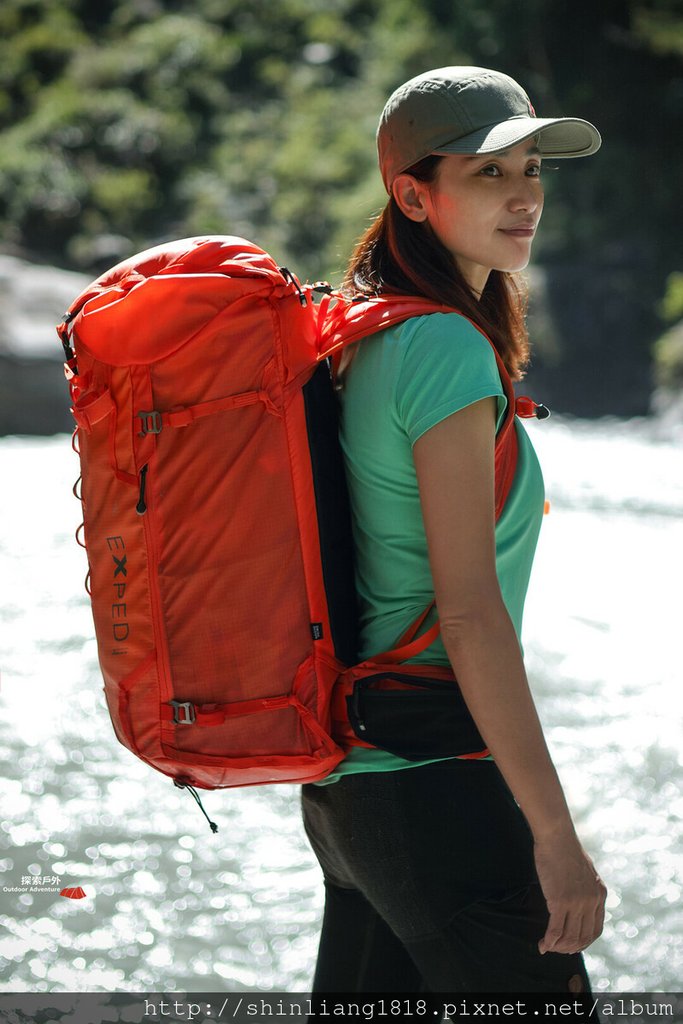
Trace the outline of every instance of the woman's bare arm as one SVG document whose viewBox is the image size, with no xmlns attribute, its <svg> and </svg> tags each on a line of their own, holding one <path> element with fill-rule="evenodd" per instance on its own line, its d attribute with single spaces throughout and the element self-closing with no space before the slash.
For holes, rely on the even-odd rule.
<svg viewBox="0 0 683 1024">
<path fill-rule="evenodd" d="M 480 401 L 450 416 L 423 435 L 414 445 L 414 457 L 443 642 L 466 702 L 498 766 L 528 822 L 534 836 L 536 865 L 550 914 L 547 932 L 539 944 L 540 951 L 573 952 L 591 943 L 601 933 L 606 890 L 576 836 L 559 780 L 551 760 L 527 681 L 519 643 L 502 598 L 495 568 L 494 475 L 495 399 Z"/>
</svg>

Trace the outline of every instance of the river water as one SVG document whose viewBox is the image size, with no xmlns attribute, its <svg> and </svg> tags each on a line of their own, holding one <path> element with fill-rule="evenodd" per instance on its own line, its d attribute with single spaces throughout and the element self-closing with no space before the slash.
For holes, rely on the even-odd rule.
<svg viewBox="0 0 683 1024">
<path fill-rule="evenodd" d="M 296 787 L 268 787 L 206 794 L 205 804 L 221 829 L 214 837 L 190 797 L 131 756 L 115 739 L 104 705 L 88 602 L 83 587 L 86 559 L 72 538 L 80 513 L 70 487 L 79 471 L 67 437 L 0 439 L 0 471 L 4 489 L 0 510 L 0 744 L 6 767 L 0 790 L 0 969 L 1 991 L 306 991 L 310 984 L 322 904 L 320 873 L 300 828 Z M 586 423 L 555 419 L 529 426 L 546 474 L 551 511 L 544 524 L 527 607 L 525 646 L 531 682 L 580 835 L 610 888 L 605 932 L 586 955 L 596 992 L 672 991 L 680 989 L 683 961 L 681 731 L 681 583 L 683 571 L 683 436 L 647 421 Z M 67 886 L 82 886 L 87 896 L 77 900 L 58 895 Z"/>
</svg>

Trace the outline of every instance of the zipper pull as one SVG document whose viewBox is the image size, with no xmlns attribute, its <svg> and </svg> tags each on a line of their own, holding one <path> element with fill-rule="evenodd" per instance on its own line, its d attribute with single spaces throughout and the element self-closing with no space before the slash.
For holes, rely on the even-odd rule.
<svg viewBox="0 0 683 1024">
<path fill-rule="evenodd" d="M 351 706 L 357 729 L 363 732 L 367 732 L 367 725 L 361 717 L 360 699 L 364 682 L 363 680 L 356 680 L 354 686 L 351 698 L 347 698 Z"/>
<path fill-rule="evenodd" d="M 209 818 L 203 806 L 200 798 L 196 790 L 188 783 L 178 779 L 174 779 L 174 785 L 180 789 L 186 789 L 193 797 L 209 823 L 211 829 L 214 834 L 218 832 L 218 827 L 216 823 L 212 821 Z"/>
<path fill-rule="evenodd" d="M 136 508 L 137 515 L 143 515 L 147 509 L 145 498 L 146 476 L 148 468 L 146 463 L 141 469 L 139 474 L 140 482 L 139 499 Z"/>
<path fill-rule="evenodd" d="M 299 301 L 302 307 L 307 306 L 307 298 L 298 281 L 292 272 L 286 267 L 278 267 L 279 270 L 286 282 L 292 285 L 297 293 Z"/>
</svg>

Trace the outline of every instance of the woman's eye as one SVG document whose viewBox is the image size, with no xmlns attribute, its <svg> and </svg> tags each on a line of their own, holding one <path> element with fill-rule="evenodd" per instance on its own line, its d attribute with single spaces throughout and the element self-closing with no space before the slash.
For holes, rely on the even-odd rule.
<svg viewBox="0 0 683 1024">
<path fill-rule="evenodd" d="M 479 173 L 482 175 L 492 177 L 498 177 L 503 176 L 503 171 L 498 164 L 489 164 L 480 169 Z M 525 174 L 530 177 L 540 177 L 541 173 L 541 164 L 530 164 L 526 169 Z"/>
</svg>

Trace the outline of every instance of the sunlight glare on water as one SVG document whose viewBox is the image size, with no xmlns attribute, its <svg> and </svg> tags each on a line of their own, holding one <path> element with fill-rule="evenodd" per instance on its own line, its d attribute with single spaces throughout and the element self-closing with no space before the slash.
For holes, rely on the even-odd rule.
<svg viewBox="0 0 683 1024">
<path fill-rule="evenodd" d="M 0 440 L 0 466 L 6 485 L 0 516 L 1 623 L 0 744 L 8 770 L 0 786 L 0 872 L 5 890 L 0 913 L 0 984 L 5 991 L 139 991 L 256 990 L 305 991 L 311 982 L 322 903 L 321 875 L 303 834 L 295 786 L 206 793 L 204 804 L 221 829 L 214 837 L 192 800 L 117 744 L 104 703 L 88 600 L 84 590 L 85 557 L 73 540 L 80 510 L 70 491 L 79 470 L 67 437 Z M 544 468 L 552 509 L 544 524 L 527 607 L 525 645 L 530 678 L 555 758 L 582 837 L 610 888 L 606 931 L 587 956 L 595 990 L 667 991 L 679 988 L 683 923 L 679 864 L 683 811 L 680 782 L 680 581 L 683 575 L 683 455 L 680 445 L 658 438 L 648 423 L 578 423 L 556 419 L 529 427 Z M 56 891 L 28 892 L 25 877 L 57 879 Z M 60 899 L 59 888 L 81 885 L 89 895 L 83 900 Z"/>
<path fill-rule="evenodd" d="M 610 890 L 606 931 L 587 956 L 596 990 L 679 990 L 683 964 L 683 915 L 679 898 L 683 804 L 681 797 L 681 667 L 677 652 L 681 611 L 680 586 L 683 570 L 683 446 L 657 439 L 655 430 L 645 422 L 595 424 L 552 421 L 552 425 L 532 424 L 531 433 L 544 469 L 551 511 L 543 526 L 526 613 L 526 660 L 554 756 L 581 835 Z"/>
</svg>

